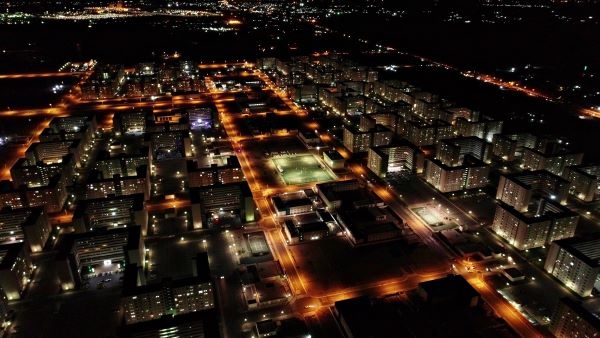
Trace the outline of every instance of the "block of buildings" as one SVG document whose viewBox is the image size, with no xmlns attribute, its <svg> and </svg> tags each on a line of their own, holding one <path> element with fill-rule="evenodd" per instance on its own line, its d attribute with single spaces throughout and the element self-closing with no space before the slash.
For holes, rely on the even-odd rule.
<svg viewBox="0 0 600 338">
<path fill-rule="evenodd" d="M 4 181 L 0 182 L 0 203 L 1 207 L 9 207 L 13 209 L 42 206 L 47 213 L 52 213 L 61 211 L 67 198 L 66 183 L 65 175 L 55 175 L 49 179 L 48 184 L 44 186 L 28 187 L 24 185 L 17 187 L 10 181 Z"/>
<path fill-rule="evenodd" d="M 484 162 L 489 162 L 489 150 L 488 143 L 483 139 L 473 136 L 468 137 L 460 137 L 440 140 L 437 145 L 436 154 L 436 158 L 442 163 L 449 166 L 459 166 L 463 164 L 465 155 L 470 155 Z"/>
<path fill-rule="evenodd" d="M 557 338 L 588 337 L 596 337 L 600 335 L 600 321 L 599 317 L 600 311 L 600 305 L 597 300 L 576 301 L 569 298 L 561 298 L 553 314 L 549 328 L 550 332 Z"/>
<path fill-rule="evenodd" d="M 422 173 L 424 168 L 425 159 L 422 151 L 411 143 L 403 139 L 386 146 L 373 147 L 369 148 L 368 154 L 367 165 L 372 172 L 378 176 L 383 177 L 390 173 L 406 170 L 417 173 Z"/>
<path fill-rule="evenodd" d="M 321 140 L 317 132 L 310 130 L 304 129 L 300 129 L 297 135 L 298 139 L 308 148 L 312 148 L 317 146 L 321 144 Z"/>
<path fill-rule="evenodd" d="M 284 224 L 282 225 L 282 229 L 288 244 L 295 244 L 306 241 L 313 240 L 318 240 L 329 236 L 330 232 L 328 227 L 326 223 L 320 221 L 316 222 L 302 224 L 298 224 L 292 219 L 284 220 Z"/>
<path fill-rule="evenodd" d="M 524 250 L 539 247 L 550 244 L 553 241 L 565 238 L 569 238 L 574 235 L 579 218 L 578 214 L 549 199 L 542 198 L 529 206 L 528 210 L 524 212 L 517 210 L 513 207 L 502 202 L 497 205 L 495 215 L 491 226 L 493 231 L 506 240 L 517 249 Z"/>
<path fill-rule="evenodd" d="M 465 137 L 477 137 L 491 143 L 495 134 L 501 134 L 503 126 L 503 121 L 498 120 L 494 120 L 486 116 L 481 116 L 481 118 L 469 119 L 462 117 L 458 117 L 455 121 L 455 129 L 457 135 Z"/>
<path fill-rule="evenodd" d="M 136 153 L 127 153 L 114 151 L 112 155 L 110 151 L 99 151 L 93 168 L 99 172 L 102 178 L 111 178 L 116 175 L 125 176 L 137 176 L 137 168 L 143 166 L 149 166 L 149 147 L 143 147 Z"/>
<path fill-rule="evenodd" d="M 594 288 L 600 289 L 600 235 L 596 233 L 587 237 L 575 237 L 558 240 L 551 244 L 544 266 L 545 270 L 559 280 L 567 287 L 582 297 L 587 297 L 591 295 Z"/>
<path fill-rule="evenodd" d="M 58 250 L 55 261 L 59 282 L 62 290 L 69 290 L 81 286 L 83 272 L 98 266 L 105 266 L 114 264 L 123 267 L 129 264 L 136 264 L 142 268 L 146 265 L 144 260 L 145 248 L 141 233 L 141 229 L 138 225 L 120 228 L 100 228 L 90 232 L 66 234 L 62 236 L 57 246 Z"/>
<path fill-rule="evenodd" d="M 19 242 L 24 242 L 31 252 L 41 252 L 51 232 L 51 226 L 47 215 L 42 207 L 36 207 L 34 208 L 28 208 L 12 210 L 13 209 L 4 209 L 0 211 L 0 244 L 5 244 Z"/>
<path fill-rule="evenodd" d="M 532 148 L 536 147 L 537 141 L 537 137 L 529 133 L 521 133 L 517 134 L 494 134 L 492 140 L 492 154 L 496 157 L 504 161 L 511 162 L 522 157 L 524 148 Z"/>
<path fill-rule="evenodd" d="M 145 199 L 142 193 L 120 196 L 113 196 L 105 198 L 82 200 L 78 202 L 73 214 L 73 226 L 76 232 L 86 232 L 101 228 L 115 228 L 132 226 L 136 225 L 140 226 L 142 235 L 145 236 L 147 231 L 148 218 L 148 214 L 144 204 Z"/>
<path fill-rule="evenodd" d="M 561 177 L 544 170 L 539 171 L 529 171 L 518 173 L 505 175 L 501 175 L 497 189 L 496 198 L 522 212 L 526 212 L 533 198 L 537 196 L 545 197 L 558 202 L 562 204 L 566 204 L 570 182 Z"/>
<path fill-rule="evenodd" d="M 248 309 L 264 308 L 268 307 L 279 306 L 288 303 L 291 294 L 289 284 L 282 267 L 279 261 L 267 261 L 261 263 L 246 265 L 239 270 L 242 287 L 242 295 Z"/>
<path fill-rule="evenodd" d="M 209 227 L 208 219 L 213 215 L 218 215 L 219 212 L 232 212 L 239 215 L 242 223 L 251 222 L 255 220 L 255 211 L 256 207 L 252 195 L 250 188 L 247 182 L 243 182 L 222 184 L 217 185 L 193 188 L 190 189 L 191 209 L 193 224 L 194 229 Z"/>
<path fill-rule="evenodd" d="M 225 164 L 220 166 L 214 163 L 209 166 L 211 167 L 199 167 L 197 162 L 193 161 L 187 161 L 187 171 L 188 183 L 190 188 L 207 186 L 219 184 L 224 184 L 241 182 L 245 180 L 239 161 L 236 156 L 229 156 L 226 160 Z"/>
<path fill-rule="evenodd" d="M 153 164 L 158 165 L 161 161 L 184 158 L 192 156 L 191 141 L 189 131 L 175 130 L 177 131 L 169 131 L 146 133 L 144 135 L 146 143 L 151 147 L 151 160 Z"/>
<path fill-rule="evenodd" d="M 152 112 L 147 110 L 136 110 L 130 111 L 116 112 L 113 117 L 113 124 L 116 134 L 135 134 L 140 135 L 145 133 L 147 120 L 149 120 Z"/>
<path fill-rule="evenodd" d="M 48 127 L 42 131 L 39 137 L 40 142 L 64 141 L 73 140 L 79 140 L 81 147 L 85 150 L 90 147 L 97 131 L 98 127 L 95 115 L 91 114 L 89 115 L 77 116 L 59 117 L 53 118 Z"/>
<path fill-rule="evenodd" d="M 31 273 L 33 272 L 33 266 L 30 258 L 29 247 L 24 243 L 20 242 L 18 243 L 4 244 L 0 245 L 0 288 L 8 300 L 20 299 L 23 292 L 26 288 L 30 280 Z"/>
<path fill-rule="evenodd" d="M 426 159 L 425 177 L 426 181 L 441 192 L 450 192 L 471 189 L 482 188 L 488 184 L 488 178 L 490 170 L 489 166 L 484 162 L 476 158 L 470 154 L 464 156 L 461 166 L 453 166 L 447 165 L 436 159 Z"/>
<path fill-rule="evenodd" d="M 445 121 L 437 119 L 429 123 L 422 121 L 411 120 L 406 123 L 406 135 L 402 135 L 413 144 L 419 147 L 427 145 L 434 145 L 440 140 L 455 137 L 454 133 L 452 129 L 452 125 Z"/>
<path fill-rule="evenodd" d="M 148 321 L 142 321 L 135 323 L 122 326 L 118 332 L 118 337 L 127 338 L 154 337 L 160 337 L 173 332 L 176 336 L 187 337 L 220 338 L 219 325 L 219 313 L 214 309 L 197 312 L 190 312 L 183 314 L 173 316 L 167 315 Z"/>
<path fill-rule="evenodd" d="M 115 174 L 111 177 L 104 177 L 101 171 L 95 170 L 90 171 L 85 186 L 85 190 L 82 199 L 90 199 L 105 198 L 112 195 L 119 196 L 137 194 L 143 194 L 146 200 L 150 195 L 150 183 L 148 166 L 143 165 L 136 168 L 135 175 L 129 176 L 130 172 L 124 172 L 124 177 L 119 174 Z"/>
<path fill-rule="evenodd" d="M 563 176 L 566 180 L 570 182 L 569 194 L 582 201 L 586 202 L 590 202 L 594 200 L 599 190 L 599 182 L 598 178 L 600 174 L 600 165 L 580 165 L 576 166 L 570 166 L 565 168 Z"/>
<path fill-rule="evenodd" d="M 575 152 L 565 152 L 561 151 L 546 153 L 526 147 L 523 152 L 521 168 L 528 170 L 546 170 L 556 175 L 562 175 L 566 167 L 580 165 L 583 159 L 583 153 Z"/>
<path fill-rule="evenodd" d="M 392 141 L 393 132 L 382 125 L 376 124 L 376 125 L 367 129 L 363 129 L 352 126 L 347 126 L 344 128 L 343 141 L 344 146 L 352 153 L 368 152 L 369 147 L 387 145 Z"/>
<path fill-rule="evenodd" d="M 32 143 L 25 152 L 25 157 L 28 163 L 35 163 L 42 162 L 48 164 L 62 162 L 64 155 L 71 154 L 76 167 L 81 166 L 82 157 L 84 153 L 84 148 L 82 143 L 77 139 L 73 140 L 41 142 Z"/>
<path fill-rule="evenodd" d="M 127 325 L 155 320 L 167 315 L 174 317 L 190 313 L 215 310 L 215 301 L 214 288 L 208 265 L 208 256 L 205 252 L 196 254 L 194 263 L 198 265 L 193 276 L 179 279 L 167 278 L 158 283 L 141 285 L 138 283 L 137 272 L 138 268 L 134 265 L 127 266 L 124 277 L 121 303 L 124 310 L 124 320 Z"/>
<path fill-rule="evenodd" d="M 75 163 L 72 154 L 67 154 L 58 161 L 49 163 L 45 162 L 31 162 L 26 158 L 21 158 L 17 160 L 10 170 L 12 180 L 15 186 L 25 186 L 29 188 L 43 187 L 49 185 L 51 179 L 55 176 L 61 176 L 62 185 L 65 187 L 70 183 L 73 178 Z"/>
</svg>

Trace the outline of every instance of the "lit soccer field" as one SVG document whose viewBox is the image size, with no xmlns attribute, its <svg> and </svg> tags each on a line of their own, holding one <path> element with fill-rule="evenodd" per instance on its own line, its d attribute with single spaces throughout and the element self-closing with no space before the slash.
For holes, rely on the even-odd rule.
<svg viewBox="0 0 600 338">
<path fill-rule="evenodd" d="M 288 156 L 272 159 L 279 173 L 287 185 L 291 185 L 334 180 L 336 177 L 328 171 L 322 167 L 318 160 L 312 155 L 300 155 L 296 156 Z"/>
</svg>

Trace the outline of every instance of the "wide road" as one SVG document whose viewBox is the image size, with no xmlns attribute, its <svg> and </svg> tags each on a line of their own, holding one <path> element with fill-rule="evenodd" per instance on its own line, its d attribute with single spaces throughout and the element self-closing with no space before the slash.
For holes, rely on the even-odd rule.
<svg viewBox="0 0 600 338">
<path fill-rule="evenodd" d="M 463 275 L 463 276 L 477 291 L 482 297 L 484 301 L 492 307 L 497 315 L 501 317 L 522 337 L 545 337 L 538 330 L 511 305 L 493 289 L 486 283 L 477 277 L 476 274 L 471 273 Z"/>
<path fill-rule="evenodd" d="M 44 73 L 29 73 L 7 74 L 0 74 L 0 79 L 12 79 L 33 78 L 57 77 L 76 77 L 87 73 L 85 72 L 48 72 Z"/>
</svg>

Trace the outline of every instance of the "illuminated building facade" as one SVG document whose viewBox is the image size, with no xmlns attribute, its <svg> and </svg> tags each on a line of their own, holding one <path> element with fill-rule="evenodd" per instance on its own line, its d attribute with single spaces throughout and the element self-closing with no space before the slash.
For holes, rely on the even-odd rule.
<svg viewBox="0 0 600 338">
<path fill-rule="evenodd" d="M 72 154 L 75 165 L 78 168 L 81 164 L 81 157 L 83 153 L 83 147 L 80 140 L 68 140 L 66 141 L 38 142 L 33 144 L 26 150 L 25 155 L 27 162 L 32 164 L 42 162 L 47 164 L 56 163 L 62 163 L 63 157 L 68 154 Z"/>
<path fill-rule="evenodd" d="M 600 335 L 600 320 L 596 315 L 599 309 L 590 302 L 591 307 L 586 300 L 582 302 L 573 300 L 569 298 L 562 298 L 558 303 L 551 320 L 549 327 L 550 332 L 557 338 L 590 337 L 596 337 Z"/>
<path fill-rule="evenodd" d="M 370 146 L 381 146 L 390 144 L 393 135 L 392 131 L 382 125 L 376 124 L 372 126 L 365 122 L 362 129 L 349 126 L 345 127 L 343 137 L 343 144 L 351 153 L 367 152 Z M 361 121 L 369 121 L 368 119 L 364 119 Z"/>
<path fill-rule="evenodd" d="M 128 265 L 125 271 L 123 291 L 121 302 L 124 312 L 124 319 L 126 324 L 130 324 L 158 319 L 165 315 L 175 316 L 195 312 L 210 310 L 215 308 L 215 302 L 214 289 L 208 263 L 208 256 L 206 252 L 196 254 L 194 261 L 195 267 L 194 276 L 182 279 L 164 279 L 159 283 L 143 285 L 139 280 L 138 275 L 139 271 L 137 265 L 133 264 Z"/>
<path fill-rule="evenodd" d="M 564 170 L 566 167 L 578 165 L 582 164 L 583 153 L 544 153 L 534 149 L 528 148 L 524 148 L 522 162 L 522 168 L 529 170 L 546 170 L 556 175 L 563 175 Z"/>
<path fill-rule="evenodd" d="M 104 198 L 84 200 L 79 201 L 73 215 L 73 226 L 76 232 L 84 232 L 106 227 L 107 228 L 121 228 L 135 225 L 139 225 L 143 236 L 147 232 L 148 214 L 144 207 L 144 201 L 145 199 L 143 194 L 132 194 L 124 196 L 115 196 Z"/>
<path fill-rule="evenodd" d="M 197 162 L 191 161 L 187 161 L 187 172 L 189 187 L 191 188 L 208 186 L 218 184 L 237 183 L 245 180 L 239 161 L 236 156 L 229 156 L 226 161 L 226 165 L 218 166 L 217 164 L 213 164 L 209 167 L 200 167 L 199 169 Z"/>
<path fill-rule="evenodd" d="M 128 264 L 136 264 L 142 268 L 146 265 L 144 260 L 145 250 L 144 242 L 141 235 L 141 228 L 137 226 L 127 226 L 129 227 L 111 229 L 101 228 L 90 232 L 65 234 L 60 240 L 58 247 L 58 253 L 55 260 L 58 277 L 62 290 L 68 290 L 80 286 L 82 282 L 82 269 L 109 264 L 119 264 L 123 267 Z"/>
<path fill-rule="evenodd" d="M 600 288 L 600 281 L 599 277 L 600 269 L 600 237 L 597 233 L 587 238 L 573 237 L 560 240 L 553 242 L 548 252 L 544 266 L 545 270 L 563 283 L 567 287 L 582 297 L 587 297 L 591 295 L 593 288 Z"/>
<path fill-rule="evenodd" d="M 191 208 L 193 224 L 194 229 L 204 228 L 208 227 L 208 218 L 212 214 L 217 215 L 221 212 L 232 212 L 239 215 L 242 223 L 251 222 L 255 220 L 255 210 L 256 208 L 248 182 L 243 182 L 222 184 L 195 188 L 190 188 Z"/>
<path fill-rule="evenodd" d="M 491 227 L 494 232 L 506 240 L 517 249 L 524 250 L 543 246 L 560 239 L 572 237 L 575 233 L 576 227 L 579 219 L 579 215 L 551 200 L 545 199 L 540 199 L 536 204 L 531 206 L 532 210 L 523 213 L 504 203 L 497 204 L 495 215 Z"/>
<path fill-rule="evenodd" d="M 136 110 L 129 112 L 116 112 L 113 117 L 113 123 L 115 131 L 121 134 L 143 134 L 146 130 L 146 126 L 147 122 L 151 117 L 151 111 L 141 110 Z"/>
<path fill-rule="evenodd" d="M 426 181 L 432 185 L 441 192 L 450 192 L 469 189 L 481 188 L 487 185 L 490 168 L 487 164 L 467 153 L 464 157 L 462 165 L 456 166 L 449 166 L 436 159 L 426 159 L 425 177 Z"/>
<path fill-rule="evenodd" d="M 25 243 L 0 244 L 0 287 L 8 300 L 20 299 L 23 292 L 26 288 L 30 280 L 29 279 L 33 270 L 28 247 Z"/>
<path fill-rule="evenodd" d="M 102 178 L 111 178 L 117 175 L 124 177 L 131 176 L 137 176 L 137 169 L 142 166 L 149 166 L 149 147 L 144 147 L 136 154 L 129 154 L 121 153 L 115 156 L 111 156 L 109 152 L 104 151 L 100 151 L 97 156 L 96 160 L 94 164 L 94 169 L 98 171 Z"/>
<path fill-rule="evenodd" d="M 411 142 L 417 146 L 432 145 L 436 144 L 440 140 L 455 137 L 452 129 L 452 125 L 445 121 L 441 120 L 435 120 L 431 123 L 427 123 L 422 121 L 409 121 L 406 125 L 406 138 Z"/>
<path fill-rule="evenodd" d="M 75 165 L 72 154 L 67 154 L 58 161 L 49 163 L 43 162 L 31 163 L 25 158 L 21 158 L 17 160 L 10 170 L 12 180 L 16 186 L 25 186 L 32 188 L 47 186 L 50 182 L 51 178 L 58 175 L 62 175 L 64 180 L 73 177 L 74 169 Z"/>
<path fill-rule="evenodd" d="M 381 177 L 385 177 L 387 173 L 397 172 L 403 170 L 407 170 L 418 173 L 423 172 L 424 164 L 424 154 L 420 149 L 408 142 L 400 142 L 398 143 L 385 146 L 373 147 L 369 148 L 367 163 L 368 168 L 374 173 Z"/>
<path fill-rule="evenodd" d="M 596 165 L 582 165 L 580 166 L 574 166 L 566 167 L 564 173 L 563 177 L 570 182 L 569 194 L 582 201 L 587 202 L 591 202 L 595 199 L 599 189 L 599 182 L 598 178 L 600 175 L 600 166 Z"/>
<path fill-rule="evenodd" d="M 569 182 L 566 180 L 545 170 L 539 171 L 533 171 L 504 175 L 500 176 L 496 198 L 522 212 L 526 212 L 529 205 L 532 199 L 535 195 L 540 195 L 565 205 L 569 187 Z"/>
<path fill-rule="evenodd" d="M 42 250 L 51 232 L 51 226 L 47 215 L 41 206 L 35 208 L 30 208 L 11 210 L 13 209 L 3 209 L 0 213 L 0 243 L 4 244 L 18 242 L 24 242 L 29 248 L 30 252 L 38 252 Z"/>
<path fill-rule="evenodd" d="M 100 172 L 95 170 L 90 172 L 85 186 L 84 199 L 92 199 L 105 198 L 111 195 L 118 196 L 129 195 L 141 193 L 148 199 L 150 193 L 149 184 L 149 174 L 147 165 L 143 165 L 136 168 L 136 174 L 133 176 L 122 176 L 117 174 L 112 177 L 104 178 Z"/>
</svg>

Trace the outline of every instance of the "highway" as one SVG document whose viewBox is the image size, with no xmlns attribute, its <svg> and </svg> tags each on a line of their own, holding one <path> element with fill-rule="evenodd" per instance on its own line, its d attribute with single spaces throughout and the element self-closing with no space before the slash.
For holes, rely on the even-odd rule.
<svg viewBox="0 0 600 338">
<path fill-rule="evenodd" d="M 13 79 L 34 78 L 57 77 L 77 77 L 87 73 L 85 72 L 46 72 L 44 73 L 28 73 L 6 74 L 0 74 L 0 79 Z"/>
</svg>

